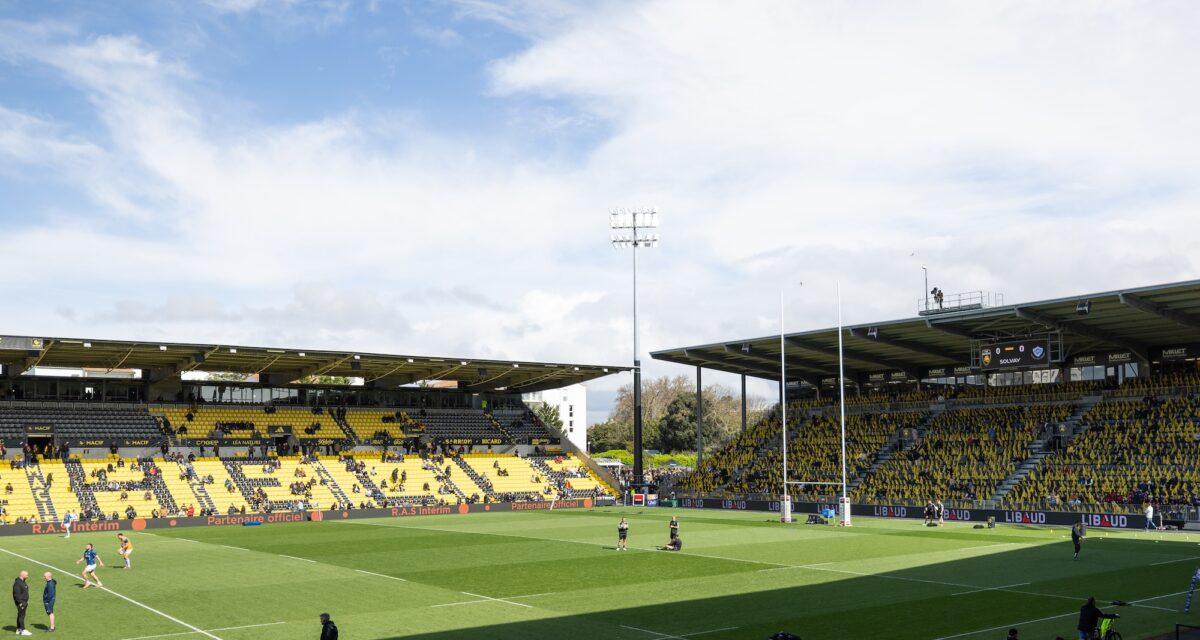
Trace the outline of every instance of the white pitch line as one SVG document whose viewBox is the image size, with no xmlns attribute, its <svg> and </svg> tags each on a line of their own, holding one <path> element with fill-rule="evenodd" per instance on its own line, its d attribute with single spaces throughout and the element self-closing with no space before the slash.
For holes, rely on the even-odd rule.
<svg viewBox="0 0 1200 640">
<path fill-rule="evenodd" d="M 1186 558 L 1181 558 L 1153 563 L 1152 562 L 1151 566 L 1155 566 L 1187 561 L 1200 559 L 1200 557 L 1188 557 Z"/>
<path fill-rule="evenodd" d="M 500 598 L 495 598 L 467 592 L 460 592 L 466 595 L 487 600 L 506 603 L 527 608 L 535 608 L 531 605 L 522 603 L 512 602 L 508 600 Z"/>
<path fill-rule="evenodd" d="M 935 640 L 950 640 L 1003 629 L 1013 627 L 1032 624 L 1066 617 L 1070 617 L 1078 615 L 1078 611 L 1074 611 L 1067 613 L 1033 620 L 1029 620 L 1001 625 L 989 628 L 976 630 L 949 636 L 943 636 Z M 1187 592 L 1177 592 L 1133 601 L 1128 604 L 1135 606 L 1141 606 L 1144 608 L 1150 608 L 1161 609 L 1158 607 L 1152 607 L 1140 604 L 1142 603 L 1183 594 Z M 1175 612 L 1173 609 L 1168 611 Z"/>
<path fill-rule="evenodd" d="M 967 594 L 1009 589 L 1013 587 L 1026 586 L 1031 584 L 1027 582 L 1025 583 L 1019 583 L 994 587 L 989 587 L 955 593 L 951 594 L 951 596 L 955 596 Z"/>
<path fill-rule="evenodd" d="M 759 572 L 765 572 L 778 571 L 788 569 L 800 569 L 813 568 L 835 564 L 835 562 L 822 562 L 824 563 L 819 563 L 803 565 L 789 565 L 785 566 L 771 567 L 759 570 Z"/>
<path fill-rule="evenodd" d="M 714 633 L 718 633 L 718 632 L 735 630 L 740 627 L 728 627 L 709 630 L 689 633 L 685 634 L 681 634 L 681 637 L 685 637 L 685 638 Z"/>
<path fill-rule="evenodd" d="M 221 631 L 237 630 L 280 625 L 287 622 L 282 622 L 264 623 L 211 629 L 207 630 L 212 632 Z M 150 640 L 162 638 L 174 637 L 194 634 L 194 631 L 179 632 L 122 639 L 125 640 Z"/>
<path fill-rule="evenodd" d="M 407 580 L 403 578 L 373 572 L 359 569 L 355 569 L 356 572 L 368 575 L 389 579 L 400 581 L 407 582 Z"/>
<path fill-rule="evenodd" d="M 313 563 L 317 563 L 318 561 L 310 559 L 304 558 L 283 554 L 275 554 L 282 557 Z"/>
<path fill-rule="evenodd" d="M 234 546 L 222 544 L 217 544 L 217 546 L 223 547 L 225 548 L 243 551 L 249 551 L 251 550 L 241 547 Z"/>
<path fill-rule="evenodd" d="M 469 535 L 484 535 L 508 538 L 518 538 L 546 542 L 558 542 L 612 548 L 613 544 L 574 540 L 551 538 L 505 533 L 466 531 L 456 529 L 433 527 L 422 527 L 399 525 L 387 523 L 363 522 L 348 520 L 333 520 L 334 523 L 363 526 L 374 526 L 388 528 L 395 528 L 420 531 L 436 531 Z M 759 561 L 679 551 L 680 552 L 662 552 L 677 556 L 687 556 L 783 568 L 792 568 L 800 566 L 763 561 Z M 629 547 L 638 551 L 648 552 L 659 551 L 655 548 L 637 547 Z"/>
<path fill-rule="evenodd" d="M 102 590 L 112 595 L 160 616 L 189 629 L 193 632 L 198 633 L 214 640 L 223 640 L 217 636 L 213 634 L 140 602 L 118 593 L 107 587 L 98 587 Z M 33 559 L 0 547 L 1 552 L 20 558 L 27 561 L 59 572 L 65 575 L 71 575 L 76 581 L 80 581 L 73 573 Z"/>
<path fill-rule="evenodd" d="M 680 636 L 673 635 L 627 625 L 618 625 L 623 628 L 651 634 L 656 636 L 659 638 L 666 638 L 678 640 L 686 640 Z"/>
</svg>

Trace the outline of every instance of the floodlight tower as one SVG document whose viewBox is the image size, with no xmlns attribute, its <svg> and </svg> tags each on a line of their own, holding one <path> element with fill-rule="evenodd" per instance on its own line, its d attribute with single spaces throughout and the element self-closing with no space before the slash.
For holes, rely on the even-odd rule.
<svg viewBox="0 0 1200 640">
<path fill-rule="evenodd" d="M 648 208 L 618 208 L 610 210 L 610 227 L 613 231 L 611 239 L 612 245 L 617 248 L 631 247 L 633 259 L 633 339 L 634 449 L 634 485 L 643 485 L 643 437 L 640 358 L 638 316 L 638 291 L 637 284 L 639 247 L 651 248 L 658 246 L 659 236 L 649 231 L 658 228 L 658 210 L 654 207 Z"/>
</svg>

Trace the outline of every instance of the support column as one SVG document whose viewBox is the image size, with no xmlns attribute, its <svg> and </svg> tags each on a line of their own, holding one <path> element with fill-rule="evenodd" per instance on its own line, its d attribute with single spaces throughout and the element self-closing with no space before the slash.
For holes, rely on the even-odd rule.
<svg viewBox="0 0 1200 640">
<path fill-rule="evenodd" d="M 695 407 L 696 429 L 696 443 L 697 459 L 696 466 L 699 467 L 703 457 L 703 437 L 702 432 L 703 416 L 702 393 L 702 367 L 696 366 L 696 403 Z"/>
<path fill-rule="evenodd" d="M 741 431 L 744 433 L 747 427 L 747 407 L 746 384 L 746 375 L 742 373 L 741 378 Z"/>
</svg>

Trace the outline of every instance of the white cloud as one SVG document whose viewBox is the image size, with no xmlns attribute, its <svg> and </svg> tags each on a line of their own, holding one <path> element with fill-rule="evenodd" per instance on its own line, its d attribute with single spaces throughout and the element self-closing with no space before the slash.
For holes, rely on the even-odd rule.
<svg viewBox="0 0 1200 640">
<path fill-rule="evenodd" d="M 227 334 L 223 341 L 336 342 L 359 349 L 604 362 L 628 360 L 628 254 L 605 251 L 607 207 L 651 202 L 663 208 L 663 247 L 643 256 L 643 343 L 648 350 L 773 332 L 779 284 L 803 279 L 788 308 L 792 328 L 831 325 L 833 281 L 842 281 L 848 322 L 912 315 L 924 263 L 945 290 L 1002 289 L 1011 301 L 1193 277 L 1198 266 L 1191 240 L 1200 231 L 1196 105 L 1200 87 L 1190 80 L 1200 59 L 1198 13 L 1191 5 L 996 3 L 822 4 L 689 2 L 457 4 L 463 18 L 492 20 L 530 39 L 529 48 L 492 66 L 495 94 L 559 96 L 577 111 L 554 116 L 553 132 L 604 121 L 608 134 L 576 164 L 562 164 L 426 127 L 418 114 L 347 112 L 289 126 L 258 122 L 223 107 L 185 63 L 125 33 L 93 38 L 27 24 L 0 37 L 0 56 L 54 68 L 91 99 L 111 142 L 66 139 L 44 122 L 0 110 L 0 149 L 28 148 L 30 135 L 66 141 L 66 153 L 89 160 L 72 171 L 99 205 L 51 227 L 9 230 L 11 278 L 102 282 L 109 301 L 50 300 L 20 328 L 36 333 L 42 323 L 79 332 Z M 62 250 L 93 259 L 39 264 L 39 252 L 52 239 Z M 132 229 L 113 226 L 134 212 Z"/>
</svg>

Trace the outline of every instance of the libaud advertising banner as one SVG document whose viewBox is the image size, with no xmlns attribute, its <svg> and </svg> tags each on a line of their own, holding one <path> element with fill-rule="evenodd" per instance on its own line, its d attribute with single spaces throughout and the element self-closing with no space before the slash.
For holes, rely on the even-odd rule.
<svg viewBox="0 0 1200 640">
<path fill-rule="evenodd" d="M 993 516 L 997 523 L 1055 525 L 1070 525 L 1082 520 L 1087 526 L 1096 528 L 1143 529 L 1146 523 L 1145 516 L 1130 514 L 1102 514 L 1044 511 L 1023 511 L 980 509 L 945 509 L 944 518 L 949 521 L 985 522 Z M 779 512 L 780 501 L 768 501 L 684 498 L 679 501 L 680 507 L 691 508 Z M 923 517 L 923 508 L 916 506 L 890 505 L 851 505 L 851 515 L 856 516 L 917 519 Z M 828 503 L 793 502 L 793 513 L 819 513 L 824 509 L 838 510 L 838 504 Z"/>
<path fill-rule="evenodd" d="M 73 534 L 210 526 L 239 526 L 290 523 L 310 521 L 316 522 L 379 518 L 401 518 L 418 516 L 541 510 L 550 510 L 552 502 L 528 502 L 399 507 L 387 509 L 361 509 L 334 511 L 283 512 L 267 514 L 237 514 L 202 517 L 154 518 L 75 522 L 71 528 Z M 0 526 L 0 536 L 13 535 L 63 535 L 62 523 L 18 524 Z M 553 503 L 553 509 L 591 508 L 594 504 L 589 497 L 584 499 L 560 500 Z"/>
</svg>

